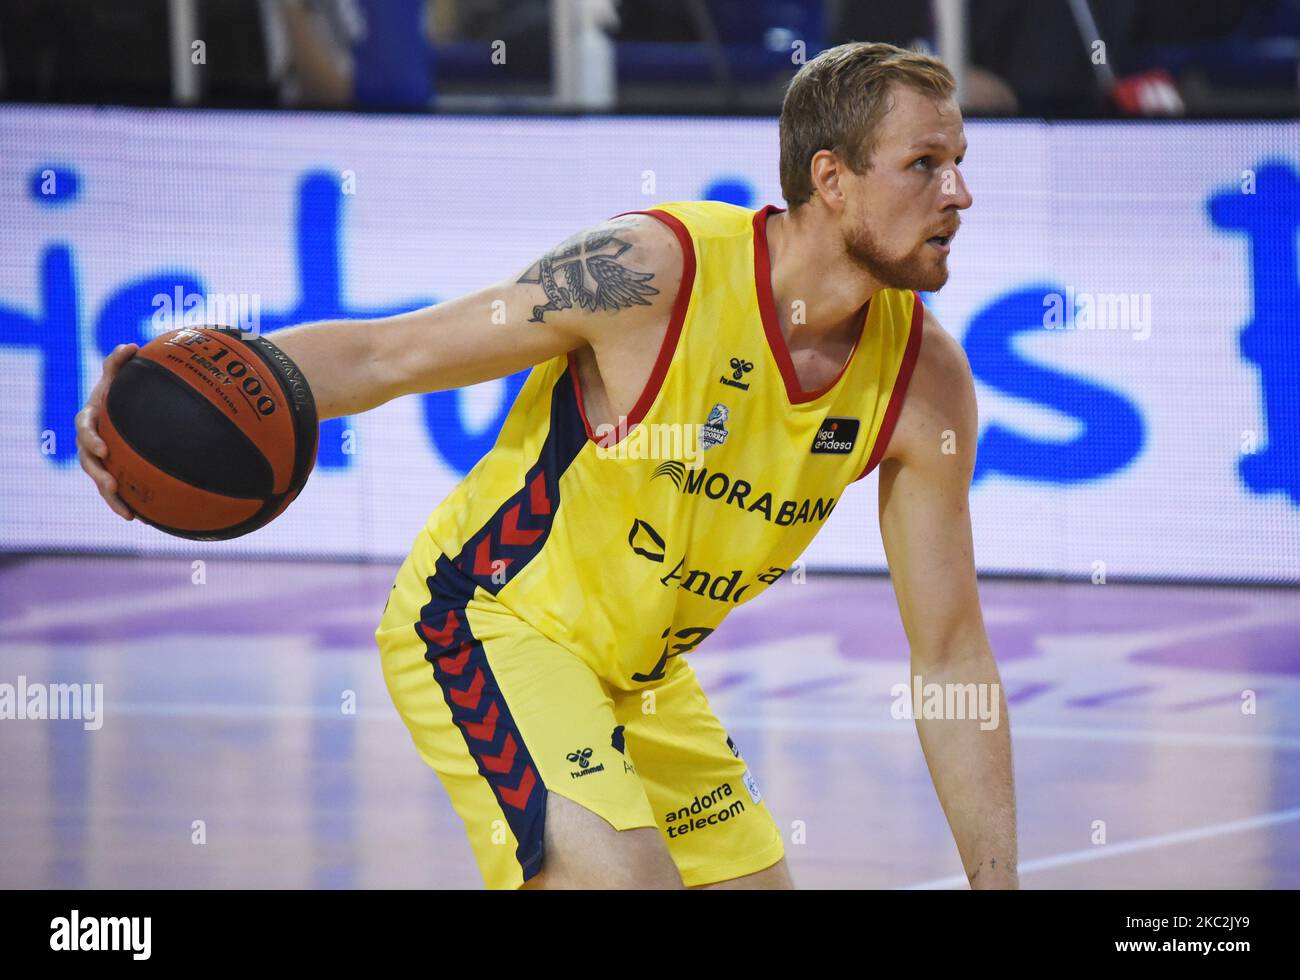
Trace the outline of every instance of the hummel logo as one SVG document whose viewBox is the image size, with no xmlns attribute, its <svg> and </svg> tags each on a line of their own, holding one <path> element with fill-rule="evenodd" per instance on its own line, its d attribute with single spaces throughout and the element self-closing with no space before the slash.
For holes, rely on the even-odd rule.
<svg viewBox="0 0 1300 980">
<path fill-rule="evenodd" d="M 732 371 L 732 378 L 728 378 L 724 375 L 719 379 L 721 383 L 747 391 L 750 384 L 741 382 L 742 376 L 752 370 L 754 366 L 753 362 L 747 361 L 737 357 L 733 357 L 729 360 Z"/>
<path fill-rule="evenodd" d="M 589 764 L 589 759 L 592 753 L 592 749 L 589 747 L 569 753 L 566 757 L 567 761 L 578 764 L 580 768 L 586 769 Z"/>
<path fill-rule="evenodd" d="M 571 778 L 577 778 L 605 770 L 602 763 L 589 768 L 589 761 L 592 754 L 592 749 L 588 747 L 569 753 L 566 757 L 567 761 L 579 765 L 579 771 L 571 771 Z"/>
</svg>

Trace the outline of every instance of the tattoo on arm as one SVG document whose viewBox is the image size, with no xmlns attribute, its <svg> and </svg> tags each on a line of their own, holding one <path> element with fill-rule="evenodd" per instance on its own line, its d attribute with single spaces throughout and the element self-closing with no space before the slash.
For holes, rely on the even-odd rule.
<svg viewBox="0 0 1300 980">
<path fill-rule="evenodd" d="M 540 284 L 547 297 L 548 303 L 534 306 L 529 322 L 544 322 L 545 313 L 577 307 L 590 311 L 602 309 L 614 311 L 634 305 L 650 305 L 646 297 L 658 294 L 659 290 L 649 285 L 655 274 L 628 269 L 619 258 L 632 246 L 609 231 L 579 233 L 562 243 L 532 266 L 517 282 Z"/>
</svg>

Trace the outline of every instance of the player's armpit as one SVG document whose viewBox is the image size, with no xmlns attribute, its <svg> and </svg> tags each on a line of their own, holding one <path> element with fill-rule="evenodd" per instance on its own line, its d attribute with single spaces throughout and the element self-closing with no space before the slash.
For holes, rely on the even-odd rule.
<svg viewBox="0 0 1300 980">
<path fill-rule="evenodd" d="M 682 277 L 683 255 L 675 235 L 655 218 L 630 214 L 580 232 L 556 246 L 521 272 L 469 296 L 372 323 L 376 356 L 391 396 L 461 387 L 514 373 L 587 344 L 594 346 L 616 342 L 620 333 L 641 330 L 669 316 Z"/>
</svg>

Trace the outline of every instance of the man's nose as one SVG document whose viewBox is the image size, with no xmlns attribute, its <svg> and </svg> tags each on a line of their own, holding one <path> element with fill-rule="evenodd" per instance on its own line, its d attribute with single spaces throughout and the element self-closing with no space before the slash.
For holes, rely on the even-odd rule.
<svg viewBox="0 0 1300 980">
<path fill-rule="evenodd" d="M 972 206 L 973 198 L 960 171 L 954 168 L 948 172 L 951 175 L 949 185 L 944 189 L 948 192 L 946 196 L 945 207 L 954 207 L 959 210 L 963 210 Z"/>
</svg>

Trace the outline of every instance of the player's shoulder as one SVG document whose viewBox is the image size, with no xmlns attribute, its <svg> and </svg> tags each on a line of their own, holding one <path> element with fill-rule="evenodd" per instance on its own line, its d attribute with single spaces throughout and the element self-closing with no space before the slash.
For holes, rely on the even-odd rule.
<svg viewBox="0 0 1300 980">
<path fill-rule="evenodd" d="M 587 229 L 585 234 L 597 236 L 613 236 L 615 244 L 621 246 L 626 259 L 659 276 L 670 287 L 678 284 L 694 270 L 703 244 L 722 238 L 752 235 L 755 210 L 724 202 L 691 200 L 659 202 L 612 216 L 600 225 Z"/>
<path fill-rule="evenodd" d="M 596 283 L 600 287 L 591 301 L 579 304 L 585 309 L 595 307 L 604 309 L 630 307 L 629 312 L 619 317 L 619 323 L 635 330 L 672 312 L 681 291 L 694 282 L 701 256 L 718 238 L 752 233 L 755 210 L 715 201 L 668 201 L 618 213 L 569 237 L 526 273 L 520 281 L 541 282 L 546 274 L 564 270 L 565 282 L 574 275 L 572 269 L 581 264 L 584 284 Z M 586 329 L 576 311 L 568 317 L 579 329 Z"/>
<path fill-rule="evenodd" d="M 932 456 L 933 447 L 941 444 L 946 432 L 954 433 L 959 445 L 973 447 L 978 421 L 972 372 L 966 354 L 959 341 L 943 327 L 930 309 L 923 306 L 912 330 L 921 329 L 920 342 L 904 396 L 896 428 L 890 441 L 888 457 L 905 458 L 911 455 L 927 459 Z"/>
<path fill-rule="evenodd" d="M 905 367 L 911 377 L 921 373 L 941 386 L 970 376 L 969 364 L 962 346 L 943 326 L 914 290 L 886 287 L 875 292 L 871 299 L 873 318 L 892 322 L 900 349 L 905 359 Z"/>
<path fill-rule="evenodd" d="M 940 390 L 950 387 L 964 388 L 972 377 L 969 361 L 960 342 L 944 328 L 932 311 L 917 296 L 916 303 L 921 305 L 921 318 L 917 322 L 922 331 L 917 358 L 916 370 L 918 374 L 924 373 L 926 381 Z M 953 391 L 954 396 L 961 393 Z"/>
<path fill-rule="evenodd" d="M 546 257 L 555 266 L 580 262 L 586 277 L 620 290 L 632 280 L 646 283 L 636 300 L 636 305 L 654 307 L 661 303 L 666 285 L 669 300 L 682 275 L 685 249 L 690 246 L 673 229 L 652 215 L 641 212 L 624 212 L 585 227 L 560 243 Z"/>
<path fill-rule="evenodd" d="M 677 231 L 686 233 L 696 239 L 723 237 L 752 234 L 756 210 L 720 201 L 692 200 L 660 202 L 644 209 L 669 226 L 680 226 Z"/>
</svg>

